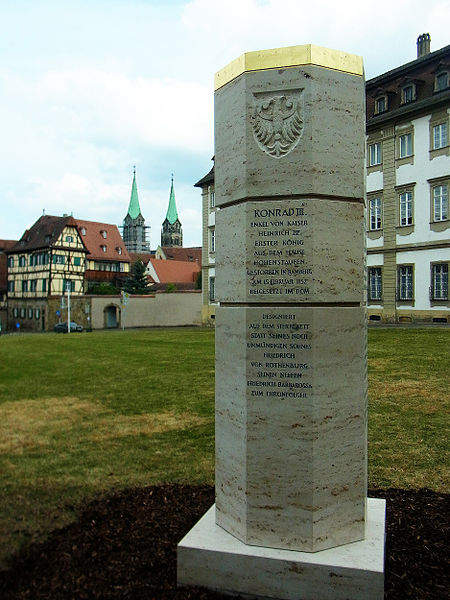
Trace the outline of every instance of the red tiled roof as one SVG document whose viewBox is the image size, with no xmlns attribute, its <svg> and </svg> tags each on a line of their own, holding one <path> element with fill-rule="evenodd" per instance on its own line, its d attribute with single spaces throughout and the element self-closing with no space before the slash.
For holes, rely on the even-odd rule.
<svg viewBox="0 0 450 600">
<path fill-rule="evenodd" d="M 0 240 L 0 252 L 7 250 L 13 246 L 18 243 L 18 240 Z"/>
<path fill-rule="evenodd" d="M 129 252 L 130 260 L 131 263 L 133 263 L 140 259 L 143 263 L 145 265 L 147 265 L 150 259 L 155 257 L 154 252 L 153 253 L 143 252 Z"/>
<path fill-rule="evenodd" d="M 197 274 L 201 269 L 199 264 L 195 262 L 189 262 L 172 260 L 150 259 L 150 264 L 155 271 L 161 283 L 187 283 L 196 282 Z"/>
<path fill-rule="evenodd" d="M 113 261 L 130 262 L 130 257 L 116 225 L 104 223 L 75 219 L 76 225 L 79 232 L 80 236 L 89 252 L 87 258 L 92 260 Z M 121 253 L 117 252 L 120 247 Z M 104 231 L 107 237 L 104 237 Z"/>
<path fill-rule="evenodd" d="M 29 230 L 26 230 L 19 241 L 10 248 L 10 252 L 19 252 L 35 250 L 43 248 L 47 248 L 54 246 L 65 226 L 76 226 L 75 220 L 70 216 L 61 217 L 48 215 L 42 215 L 32 226 Z"/>
<path fill-rule="evenodd" d="M 189 262 L 196 262 L 201 266 L 202 252 L 202 247 L 192 247 L 188 248 L 184 247 L 168 247 L 164 246 L 166 247 L 161 247 L 167 259 L 172 260 L 182 261 Z"/>
</svg>

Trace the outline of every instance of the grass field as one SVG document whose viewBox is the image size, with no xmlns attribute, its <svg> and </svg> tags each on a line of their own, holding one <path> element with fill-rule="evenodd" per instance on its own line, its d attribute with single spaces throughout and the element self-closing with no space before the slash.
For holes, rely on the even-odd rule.
<svg viewBox="0 0 450 600">
<path fill-rule="evenodd" d="M 73 519 L 78 507 L 93 496 L 115 489 L 166 482 L 214 483 L 214 331 L 202 329 L 157 329 L 125 332 L 116 331 L 66 335 L 0 336 L 0 563 L 25 541 L 39 538 L 50 530 Z M 450 329 L 377 329 L 369 331 L 369 486 L 374 487 L 426 487 L 448 492 L 448 466 L 447 431 L 449 400 L 448 346 Z"/>
</svg>

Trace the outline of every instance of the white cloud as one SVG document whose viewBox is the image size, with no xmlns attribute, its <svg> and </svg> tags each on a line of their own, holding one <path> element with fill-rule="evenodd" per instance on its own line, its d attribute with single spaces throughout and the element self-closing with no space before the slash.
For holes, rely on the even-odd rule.
<svg viewBox="0 0 450 600">
<path fill-rule="evenodd" d="M 43 213 L 73 212 L 78 217 L 120 224 L 128 207 L 133 163 L 137 164 L 140 205 L 151 230 L 152 248 L 159 242 L 159 232 L 167 207 L 171 171 L 175 170 L 177 203 L 187 245 L 199 245 L 201 240 L 200 191 L 191 186 L 211 167 L 209 160 L 213 153 L 213 101 L 212 84 L 214 72 L 244 52 L 273 47 L 311 43 L 363 55 L 368 78 L 416 58 L 415 42 L 418 34 L 430 31 L 433 51 L 447 44 L 450 0 L 408 0 L 367 2 L 351 0 L 317 0 L 312 4 L 297 0 L 198 0 L 170 2 L 141 0 L 97 0 L 93 2 L 74 0 L 5 0 L 2 4 L 3 29 L 0 44 L 0 162 L 0 238 L 17 237 Z"/>
<path fill-rule="evenodd" d="M 135 142 L 178 149 L 188 147 L 194 152 L 203 150 L 204 146 L 211 143 L 212 115 L 212 102 L 210 90 L 194 82 L 185 82 L 173 80 L 151 80 L 140 77 L 133 79 L 121 73 L 111 73 L 90 69 L 79 69 L 70 71 L 48 72 L 35 81 L 24 81 L 15 76 L 3 75 L 2 82 L 11 100 L 15 98 L 27 98 L 21 101 L 25 114 L 25 122 L 38 124 L 39 133 L 59 144 L 68 140 L 87 139 L 119 143 L 131 139 Z"/>
<path fill-rule="evenodd" d="M 317 0 L 313 3 L 293 0 L 193 0 L 185 6 L 182 19 L 185 26 L 195 32 L 216 61 L 215 70 L 219 69 L 244 52 L 269 48 L 312 43 L 326 47 L 352 52 L 363 56 L 369 78 L 415 58 L 415 42 L 418 35 L 424 32 L 431 32 L 433 50 L 448 44 L 448 23 L 450 16 L 450 4 L 448 0 L 437 1 L 433 0 L 425 4 L 420 0 L 379 0 L 375 3 L 362 0 Z"/>
</svg>

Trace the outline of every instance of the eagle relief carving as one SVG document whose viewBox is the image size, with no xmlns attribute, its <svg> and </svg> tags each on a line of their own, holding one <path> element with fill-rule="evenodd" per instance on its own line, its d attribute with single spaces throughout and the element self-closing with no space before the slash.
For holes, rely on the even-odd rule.
<svg viewBox="0 0 450 600">
<path fill-rule="evenodd" d="M 303 120 L 301 114 L 302 89 L 282 91 L 276 94 L 264 92 L 254 94 L 254 109 L 252 117 L 253 133 L 258 146 L 266 153 L 275 158 L 282 158 L 296 147 L 303 132 Z"/>
</svg>

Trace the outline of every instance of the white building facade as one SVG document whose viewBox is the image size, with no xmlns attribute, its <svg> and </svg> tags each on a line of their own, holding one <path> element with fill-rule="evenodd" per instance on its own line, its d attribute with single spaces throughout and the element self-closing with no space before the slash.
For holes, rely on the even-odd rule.
<svg viewBox="0 0 450 600">
<path fill-rule="evenodd" d="M 450 257 L 450 228 L 449 213 L 450 157 L 449 137 L 450 119 L 450 45 L 431 54 L 429 35 L 425 34 L 417 40 L 418 57 L 413 61 L 366 82 L 366 106 L 367 160 L 366 164 L 367 226 L 367 306 L 369 320 L 389 322 L 450 322 L 450 309 L 448 290 L 448 276 Z M 202 266 L 203 294 L 203 324 L 213 323 L 215 311 L 215 215 L 214 168 L 195 185 L 202 189 L 203 238 Z"/>
<path fill-rule="evenodd" d="M 450 259 L 450 229 L 448 200 L 450 180 L 449 128 L 450 106 L 450 46 L 432 53 L 423 51 L 423 35 L 418 38 L 418 59 L 371 80 L 366 83 L 367 115 L 367 249 L 368 319 L 390 322 L 407 322 L 424 321 L 445 322 L 449 321 L 448 271 Z"/>
</svg>

